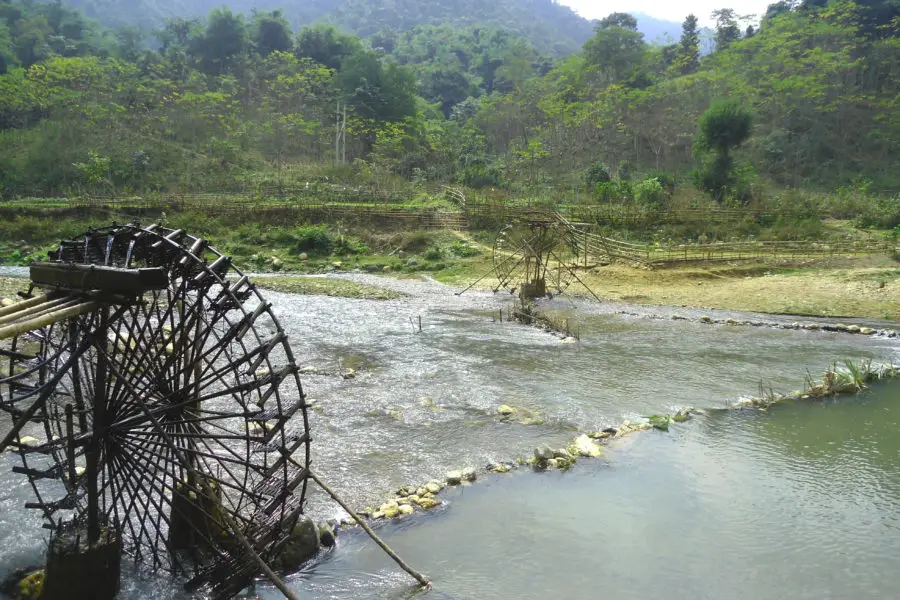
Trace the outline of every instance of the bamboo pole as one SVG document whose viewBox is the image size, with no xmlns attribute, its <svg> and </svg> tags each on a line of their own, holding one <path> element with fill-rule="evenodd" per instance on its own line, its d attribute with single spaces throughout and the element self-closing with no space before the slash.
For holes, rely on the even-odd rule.
<svg viewBox="0 0 900 600">
<path fill-rule="evenodd" d="M 50 299 L 50 296 L 46 295 L 41 295 L 22 302 L 16 303 L 8 307 L 0 308 L 0 317 L 2 317 L 42 303 Z"/>
<path fill-rule="evenodd" d="M 51 312 L 39 317 L 0 327 L 0 340 L 17 336 L 52 324 L 58 322 L 93 311 L 99 307 L 98 303 L 92 301 L 86 302 L 66 309 Z"/>
<path fill-rule="evenodd" d="M 398 556 L 368 525 L 358 514 L 354 511 L 326 484 L 311 470 L 307 470 L 308 475 L 333 499 L 354 519 L 376 544 L 390 556 L 403 570 L 414 578 L 422 587 L 431 588 L 431 582 L 423 575 L 413 569 Z M 296 466 L 303 468 L 303 466 L 296 462 L 291 456 L 287 459 Z"/>
</svg>

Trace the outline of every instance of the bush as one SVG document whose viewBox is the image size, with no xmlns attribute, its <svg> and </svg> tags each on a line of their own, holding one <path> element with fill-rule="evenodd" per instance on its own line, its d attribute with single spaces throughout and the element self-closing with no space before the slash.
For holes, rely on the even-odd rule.
<svg viewBox="0 0 900 600">
<path fill-rule="evenodd" d="M 639 182 L 633 186 L 634 199 L 638 202 L 656 208 L 661 208 L 665 202 L 666 196 L 664 188 L 658 179 L 654 178 L 650 178 L 643 181 Z"/>
<path fill-rule="evenodd" d="M 334 244 L 332 237 L 325 226 L 317 225 L 319 226 L 310 226 L 300 227 L 296 230 L 295 237 L 296 241 L 295 248 L 297 252 L 304 252 L 316 254 L 328 254 L 333 250 Z"/>
<path fill-rule="evenodd" d="M 456 240 L 449 248 L 450 253 L 461 258 L 478 256 L 482 253 L 478 248 L 470 246 L 469 244 L 461 240 Z"/>
<path fill-rule="evenodd" d="M 633 198 L 633 193 L 631 184 L 627 182 L 622 182 L 611 181 L 596 184 L 595 191 L 598 200 L 606 202 L 630 202 Z"/>
<path fill-rule="evenodd" d="M 677 186 L 676 185 L 676 178 L 674 174 L 661 170 L 654 170 L 647 173 L 646 179 L 655 179 L 659 181 L 667 196 L 673 195 Z"/>
<path fill-rule="evenodd" d="M 855 220 L 856 226 L 860 228 L 871 228 L 887 230 L 893 230 L 900 225 L 900 194 L 890 197 L 881 197 L 868 204 L 863 211 Z"/>
<path fill-rule="evenodd" d="M 600 183 L 606 183 L 611 181 L 611 176 L 608 167 L 601 162 L 595 162 L 585 171 L 585 180 L 589 188 L 593 188 Z"/>
<path fill-rule="evenodd" d="M 438 246 L 431 246 L 423 253 L 423 257 L 427 260 L 434 261 L 441 260 L 444 256 L 443 250 Z"/>
</svg>

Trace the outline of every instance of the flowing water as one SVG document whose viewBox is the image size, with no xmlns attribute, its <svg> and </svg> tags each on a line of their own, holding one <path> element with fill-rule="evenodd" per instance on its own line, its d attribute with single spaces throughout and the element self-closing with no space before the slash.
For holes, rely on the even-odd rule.
<svg viewBox="0 0 900 600">
<path fill-rule="evenodd" d="M 887 591 L 900 587 L 900 483 L 899 386 L 886 386 L 861 397 L 781 407 L 767 412 L 713 411 L 665 434 L 650 431 L 613 444 L 600 461 L 582 461 L 570 472 L 485 477 L 483 482 L 442 495 L 451 501 L 436 512 L 382 525 L 380 531 L 404 556 L 435 579 L 434 598 L 568 598 L 596 592 L 643 599 L 657 596 L 727 598 L 761 597 L 892 597 Z M 475 293 L 457 297 L 450 290 L 427 281 L 388 280 L 408 296 L 384 302 L 268 293 L 301 363 L 324 372 L 303 376 L 305 391 L 319 406 L 311 415 L 315 469 L 356 506 L 377 505 L 401 485 L 442 477 L 448 470 L 530 455 L 536 444 L 564 445 L 581 431 L 595 430 L 633 418 L 685 407 L 718 408 L 765 387 L 784 392 L 802 387 L 808 371 L 817 377 L 835 360 L 899 361 L 896 340 L 824 332 L 708 325 L 693 320 L 649 319 L 649 315 L 698 317 L 701 313 L 684 309 L 634 309 L 640 316 L 616 314 L 623 307 L 556 300 L 553 304 L 580 330 L 581 342 L 568 344 L 537 329 L 496 321 L 510 298 Z M 341 534 L 338 548 L 291 578 L 291 585 L 307 598 L 403 598 L 411 592 L 408 578 L 391 566 L 359 532 Z M 0 571 L 39 562 L 44 543 L 38 517 L 21 508 L 28 495 L 25 482 L 9 473 L 8 457 L 0 465 Z M 177 597 L 171 584 L 127 576 L 122 597 Z M 342 514 L 322 493 L 311 493 L 308 510 L 322 519 Z M 498 405 L 510 404 L 531 417 L 527 424 L 498 418 Z M 343 367 L 357 370 L 353 380 L 335 375 Z M 276 598 L 262 586 L 260 595 Z"/>
</svg>

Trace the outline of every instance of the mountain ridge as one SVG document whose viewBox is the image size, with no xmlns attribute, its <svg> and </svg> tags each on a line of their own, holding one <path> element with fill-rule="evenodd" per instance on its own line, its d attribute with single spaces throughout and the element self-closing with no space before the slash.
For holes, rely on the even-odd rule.
<svg viewBox="0 0 900 600">
<path fill-rule="evenodd" d="M 224 5 L 237 12 L 250 16 L 254 9 L 266 11 L 280 10 L 295 29 L 320 22 L 329 23 L 349 33 L 365 38 L 383 30 L 405 31 L 419 25 L 486 26 L 509 31 L 528 41 L 543 53 L 558 57 L 576 53 L 593 34 L 596 22 L 583 18 L 570 8 L 554 0 L 496 0 L 490 4 L 478 0 L 442 0 L 426 3 L 415 0 L 233 0 L 135 0 L 126 3 L 119 0 L 62 0 L 64 4 L 109 27 L 135 26 L 148 31 L 158 28 L 169 18 L 203 18 L 213 9 Z M 681 25 L 636 12 L 638 27 L 649 42 L 656 42 L 664 33 L 677 40 Z"/>
</svg>

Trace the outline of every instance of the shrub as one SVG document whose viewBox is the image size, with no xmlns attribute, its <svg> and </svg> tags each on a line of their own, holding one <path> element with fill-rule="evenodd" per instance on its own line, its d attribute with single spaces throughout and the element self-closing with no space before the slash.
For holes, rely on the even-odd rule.
<svg viewBox="0 0 900 600">
<path fill-rule="evenodd" d="M 634 199 L 639 203 L 658 208 L 663 206 L 666 196 L 664 188 L 657 178 L 652 178 L 639 182 L 633 186 Z"/>
<path fill-rule="evenodd" d="M 431 246 L 423 253 L 423 257 L 427 260 L 435 261 L 440 260 L 444 257 L 443 250 L 438 246 Z"/>
<path fill-rule="evenodd" d="M 331 252 L 334 246 L 334 241 L 325 226 L 318 225 L 316 226 L 309 226 L 299 227 L 296 231 L 295 235 L 296 243 L 295 247 L 297 252 L 305 252 L 317 254 L 327 254 Z"/>
<path fill-rule="evenodd" d="M 611 181 L 596 184 L 595 191 L 598 200 L 608 202 L 630 202 L 633 198 L 633 193 L 631 184 L 627 182 L 622 182 Z"/>
<path fill-rule="evenodd" d="M 608 167 L 601 162 L 595 162 L 585 171 L 585 180 L 589 188 L 593 188 L 600 183 L 606 183 L 611 181 L 611 176 Z"/>
<path fill-rule="evenodd" d="M 874 228 L 888 230 L 893 230 L 900 225 L 900 194 L 890 197 L 880 197 L 869 203 L 858 216 L 855 221 L 858 228 Z"/>
</svg>

